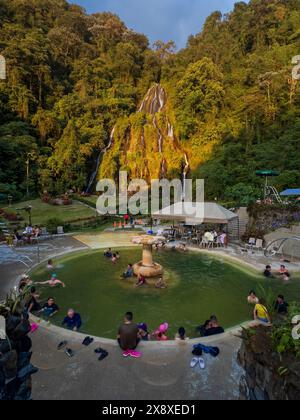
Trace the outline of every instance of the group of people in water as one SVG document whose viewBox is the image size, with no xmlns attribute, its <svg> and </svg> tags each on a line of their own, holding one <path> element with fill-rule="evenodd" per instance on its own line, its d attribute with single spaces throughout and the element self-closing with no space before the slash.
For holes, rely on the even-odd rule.
<svg viewBox="0 0 300 420">
<path fill-rule="evenodd" d="M 120 258 L 120 254 L 119 252 L 113 253 L 111 248 L 109 248 L 103 253 L 104 257 L 109 259 L 115 264 Z M 133 264 L 129 263 L 126 270 L 122 273 L 121 277 L 125 280 L 131 279 L 134 278 L 135 274 Z M 146 277 L 141 274 L 140 273 L 137 277 L 137 282 L 133 285 L 136 287 L 141 287 L 147 285 L 147 282 Z M 167 284 L 163 277 L 159 277 L 155 283 L 155 288 L 159 289 L 163 289 L 167 288 Z"/>
<path fill-rule="evenodd" d="M 157 341 L 165 341 L 169 340 L 169 323 L 165 322 L 158 326 L 154 331 L 150 332 L 148 326 L 145 322 L 137 324 L 133 323 L 133 313 L 128 311 L 125 315 L 123 324 L 119 327 L 117 339 L 125 357 L 131 356 L 137 358 L 142 355 L 136 351 L 139 342 L 152 340 Z M 59 308 L 54 298 L 50 296 L 42 305 L 39 299 L 40 297 L 36 290 L 36 285 L 47 286 L 52 288 L 59 287 L 66 287 L 65 283 L 58 278 L 55 272 L 56 268 L 52 260 L 49 260 L 47 264 L 47 270 L 52 273 L 49 280 L 34 283 L 28 275 L 23 275 L 19 284 L 19 291 L 22 295 L 26 291 L 26 301 L 25 305 L 28 312 L 51 318 L 59 312 Z M 251 290 L 247 298 L 248 305 L 254 305 L 253 314 L 253 319 L 265 324 L 271 324 L 272 318 L 265 299 L 258 297 L 253 289 Z M 224 328 L 220 326 L 218 318 L 213 314 L 204 324 L 196 328 L 197 331 L 202 338 L 224 333 Z M 81 314 L 70 308 L 67 313 L 62 322 L 62 326 L 74 331 L 79 331 L 82 325 Z M 291 276 L 286 266 L 282 264 L 279 270 L 274 274 L 270 265 L 265 267 L 264 276 L 269 279 L 277 277 L 281 278 L 285 281 L 289 280 Z M 289 305 L 284 296 L 280 294 L 277 298 L 273 305 L 273 311 L 280 316 L 288 315 Z M 110 259 L 114 265 L 120 260 L 120 253 L 108 248 L 104 253 L 104 257 Z M 134 266 L 130 263 L 121 277 L 125 280 L 131 279 L 135 277 Z M 181 342 L 189 340 L 184 327 L 180 327 L 175 336 L 175 340 Z M 143 275 L 139 275 L 134 287 L 141 287 L 147 284 L 147 280 Z M 161 289 L 167 288 L 167 284 L 162 277 L 155 282 L 155 287 Z"/>
<path fill-rule="evenodd" d="M 278 271 L 279 272 L 273 273 L 271 265 L 267 265 L 264 272 L 264 276 L 268 279 L 271 279 L 276 277 L 276 276 L 283 279 L 284 281 L 288 281 L 291 279 L 291 275 L 288 270 L 286 266 L 283 264 L 282 263 L 280 267 Z"/>
<path fill-rule="evenodd" d="M 253 318 L 257 321 L 261 322 L 265 324 L 271 324 L 271 317 L 268 309 L 267 308 L 267 301 L 263 298 L 258 298 L 255 291 L 251 290 L 247 299 L 247 300 L 250 305 L 254 305 Z M 277 298 L 273 305 L 273 311 L 278 315 L 283 316 L 287 316 L 288 312 L 289 305 L 281 293 Z"/>
<path fill-rule="evenodd" d="M 21 278 L 18 289 L 20 294 L 24 294 L 25 298 L 25 308 L 28 313 L 32 313 L 36 315 L 41 315 L 47 318 L 52 318 L 59 312 L 59 308 L 53 296 L 48 297 L 45 303 L 40 303 L 40 295 L 38 294 L 35 286 L 38 285 L 48 286 L 52 288 L 60 286 L 62 287 L 66 287 L 62 281 L 58 279 L 56 273 L 52 273 L 50 280 L 39 282 L 33 282 L 29 276 L 25 274 Z M 78 331 L 82 324 L 81 315 L 71 308 L 67 312 L 67 313 L 62 322 L 62 325 L 73 331 Z M 47 269 L 52 270 L 55 268 L 52 260 L 49 260 L 47 264 Z"/>
</svg>

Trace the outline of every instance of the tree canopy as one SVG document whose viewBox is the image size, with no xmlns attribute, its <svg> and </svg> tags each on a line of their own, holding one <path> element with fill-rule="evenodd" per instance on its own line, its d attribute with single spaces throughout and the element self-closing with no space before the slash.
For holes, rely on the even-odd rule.
<svg viewBox="0 0 300 420">
<path fill-rule="evenodd" d="M 292 78 L 292 58 L 300 53 L 300 0 L 254 0 L 236 3 L 232 12 L 226 15 L 216 12 L 208 17 L 200 33 L 190 37 L 185 48 L 177 52 L 173 42 L 157 41 L 151 49 L 146 36 L 128 29 L 118 16 L 111 13 L 98 13 L 89 15 L 80 7 L 63 0 L 0 0 L 0 53 L 5 57 L 7 65 L 7 80 L 0 80 L 0 186 L 8 185 L 24 194 L 26 190 L 26 165 L 30 154 L 30 190 L 36 194 L 46 189 L 58 193 L 72 187 L 82 191 L 87 186 L 89 177 L 94 170 L 99 153 L 109 144 L 111 131 L 115 125 L 120 128 L 112 151 L 103 162 L 102 173 L 113 173 L 124 166 L 133 174 L 144 174 L 144 165 L 160 151 L 150 145 L 157 142 L 148 115 L 144 120 L 135 114 L 148 89 L 155 83 L 161 83 L 168 95 L 166 110 L 158 116 L 155 123 L 165 137 L 164 127 L 172 123 L 176 144 L 170 145 L 158 166 L 163 174 L 169 177 L 180 174 L 184 165 L 179 151 L 184 151 L 189 160 L 190 175 L 206 179 L 206 197 L 235 201 L 240 194 L 244 202 L 253 200 L 262 181 L 254 175 L 257 169 L 277 169 L 281 174 L 275 181 L 277 188 L 300 187 L 300 101 L 299 82 Z M 137 143 L 133 141 L 128 149 L 128 128 L 134 133 L 143 133 L 146 155 L 142 156 Z"/>
</svg>

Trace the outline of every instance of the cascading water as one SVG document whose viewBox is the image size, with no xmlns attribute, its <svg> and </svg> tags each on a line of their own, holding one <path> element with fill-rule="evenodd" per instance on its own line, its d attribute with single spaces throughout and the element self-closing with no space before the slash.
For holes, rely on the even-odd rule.
<svg viewBox="0 0 300 420">
<path fill-rule="evenodd" d="M 149 114 L 154 115 L 159 112 L 163 109 L 165 105 L 167 100 L 167 96 L 165 91 L 160 84 L 156 84 L 150 88 L 147 93 L 141 104 L 141 105 L 138 111 L 140 112 L 144 112 Z"/>
<path fill-rule="evenodd" d="M 174 142 L 174 130 L 172 125 L 168 120 L 168 137 L 172 139 Z"/>
<path fill-rule="evenodd" d="M 153 124 L 158 134 L 158 150 L 161 154 L 163 150 L 163 136 L 158 126 L 156 116 L 157 113 L 163 110 L 164 106 L 166 105 L 167 97 L 165 90 L 158 83 L 149 89 L 139 109 L 139 112 L 144 112 L 153 115 Z"/>
<path fill-rule="evenodd" d="M 98 173 L 103 155 L 111 148 L 114 138 L 115 129 L 116 127 L 114 126 L 110 135 L 109 142 L 107 146 L 103 149 L 101 150 L 99 154 L 96 162 L 96 166 L 95 170 L 92 174 L 89 181 L 88 185 L 86 189 L 86 193 L 89 193 L 94 183 Z"/>
<path fill-rule="evenodd" d="M 158 133 L 158 149 L 159 153 L 162 153 L 162 147 L 163 137 L 159 128 L 157 124 L 156 116 L 154 116 L 153 120 L 153 124 L 156 129 Z"/>
<path fill-rule="evenodd" d="M 186 190 L 186 178 L 190 167 L 188 157 L 186 153 L 184 154 L 185 164 L 185 165 L 183 169 L 183 199 L 185 198 Z"/>
<path fill-rule="evenodd" d="M 174 125 L 172 125 L 167 104 L 167 94 L 164 88 L 159 84 L 154 84 L 147 92 L 136 112 L 141 113 L 146 115 L 139 116 L 131 115 L 124 118 L 116 123 L 116 132 L 118 135 L 118 142 L 110 142 L 108 149 L 112 143 L 112 153 L 107 153 L 104 157 L 102 152 L 103 160 L 99 159 L 96 166 L 100 166 L 100 176 L 106 178 L 117 177 L 117 170 L 122 167 L 126 167 L 131 177 L 142 177 L 147 180 L 167 178 L 173 174 L 180 172 L 180 176 L 185 187 L 187 175 L 190 169 L 190 165 L 187 152 L 182 146 L 181 141 L 177 138 Z M 117 166 L 111 165 L 110 159 L 117 155 L 119 160 Z M 93 178 L 95 178 L 97 170 Z M 89 185 L 93 185 L 92 181 Z M 179 167 L 181 161 L 181 167 Z"/>
</svg>

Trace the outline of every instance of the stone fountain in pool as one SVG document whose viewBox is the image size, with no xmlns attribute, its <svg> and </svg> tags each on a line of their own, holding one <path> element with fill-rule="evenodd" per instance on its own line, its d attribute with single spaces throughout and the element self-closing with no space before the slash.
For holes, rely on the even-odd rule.
<svg viewBox="0 0 300 420">
<path fill-rule="evenodd" d="M 141 261 L 133 265 L 135 275 L 141 275 L 148 279 L 155 279 L 158 277 L 163 275 L 164 271 L 163 266 L 153 261 L 153 245 L 158 244 L 166 240 L 164 239 L 166 238 L 159 236 L 142 235 L 133 238 L 132 242 L 136 244 L 141 244 L 143 248 L 142 261 Z"/>
</svg>

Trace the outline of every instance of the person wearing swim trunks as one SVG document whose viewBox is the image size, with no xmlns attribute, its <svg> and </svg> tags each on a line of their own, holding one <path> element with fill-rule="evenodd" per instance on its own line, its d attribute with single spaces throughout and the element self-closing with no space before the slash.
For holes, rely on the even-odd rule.
<svg viewBox="0 0 300 420">
<path fill-rule="evenodd" d="M 66 286 L 63 282 L 58 279 L 57 280 L 57 276 L 54 272 L 54 274 L 52 274 L 51 279 L 47 281 L 43 282 L 37 282 L 36 284 L 44 285 L 48 284 L 51 287 L 55 287 L 60 285 L 65 288 Z"/>
</svg>

